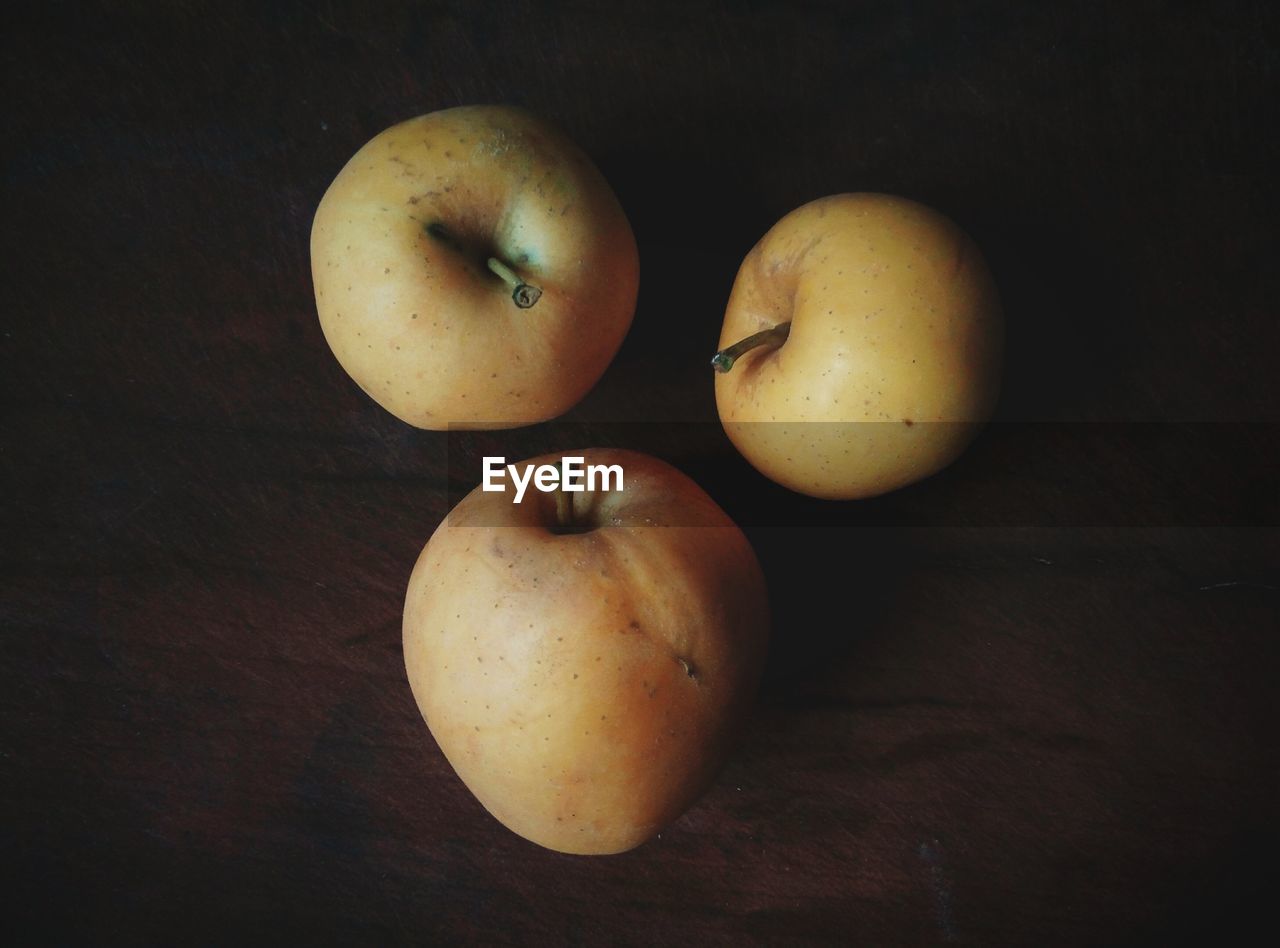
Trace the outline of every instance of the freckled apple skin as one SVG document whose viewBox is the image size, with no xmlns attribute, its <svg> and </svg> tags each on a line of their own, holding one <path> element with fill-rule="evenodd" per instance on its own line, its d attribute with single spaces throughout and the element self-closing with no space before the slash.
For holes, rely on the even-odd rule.
<svg viewBox="0 0 1280 948">
<path fill-rule="evenodd" d="M 898 197 L 866 193 L 834 195 L 804 205 L 781 219 L 747 255 L 738 273 L 727 307 L 720 339 L 721 349 L 761 330 L 791 320 L 790 334 L 781 347 L 752 349 L 714 381 L 718 411 L 727 435 L 747 460 L 769 478 L 793 490 L 819 498 L 854 499 L 882 494 L 932 475 L 956 459 L 991 415 L 998 394 L 1003 345 L 1003 316 L 996 287 L 976 244 L 950 220 L 923 205 Z"/>
<path fill-rule="evenodd" d="M 334 179 L 318 206 L 311 234 L 312 273 L 321 328 L 339 363 L 371 398 L 400 419 L 421 428 L 441 430 L 451 427 L 504 428 L 540 422 L 562 414 L 587 394 L 617 352 L 633 317 L 638 287 L 638 254 L 630 225 L 611 188 L 589 159 L 562 134 L 527 112 L 504 106 L 465 106 L 431 113 L 390 127 L 361 148 Z M 495 255 L 544 293 L 530 309 L 514 304 L 509 287 L 485 265 Z"/>
<path fill-rule="evenodd" d="M 413 570 L 406 596 L 402 641 L 408 678 L 419 709 L 453 769 L 489 812 L 514 832 L 545 847 L 566 853 L 603 854 L 625 851 L 645 842 L 679 816 L 711 783 L 754 696 L 763 666 L 768 630 L 768 603 L 759 564 L 743 533 L 693 481 L 659 460 L 629 451 L 583 451 L 588 463 L 622 463 L 626 490 L 574 495 L 576 511 L 597 527 L 585 533 L 556 534 L 553 495 L 531 491 L 518 506 L 505 494 L 473 492 L 462 500 L 431 537 Z M 524 463 L 553 462 L 555 455 Z"/>
</svg>

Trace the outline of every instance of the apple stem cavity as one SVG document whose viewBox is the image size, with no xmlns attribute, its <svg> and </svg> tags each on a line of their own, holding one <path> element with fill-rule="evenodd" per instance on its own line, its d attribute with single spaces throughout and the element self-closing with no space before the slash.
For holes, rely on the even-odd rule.
<svg viewBox="0 0 1280 948">
<path fill-rule="evenodd" d="M 766 346 L 773 348 L 781 346 L 789 336 L 791 322 L 787 321 L 770 328 L 757 332 L 718 352 L 711 358 L 711 364 L 718 373 L 725 373 L 730 371 L 738 359 L 747 352 L 756 348 Z"/>
<path fill-rule="evenodd" d="M 522 280 L 507 264 L 495 257 L 489 257 L 487 261 L 488 268 L 505 282 L 512 290 L 512 298 L 518 308 L 527 309 L 533 306 L 543 293 L 541 289 Z"/>
</svg>

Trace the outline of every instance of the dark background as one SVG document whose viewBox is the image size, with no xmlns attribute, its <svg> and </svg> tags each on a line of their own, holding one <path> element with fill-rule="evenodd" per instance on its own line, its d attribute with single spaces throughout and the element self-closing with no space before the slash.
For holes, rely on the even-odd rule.
<svg viewBox="0 0 1280 948">
<path fill-rule="evenodd" d="M 52 4 L 5 16 L 0 461 L 0 785 L 3 933 L 26 941 L 222 943 L 280 935 L 331 942 L 1022 944 L 1203 943 L 1268 921 L 1277 883 L 1276 634 L 1280 587 L 1276 146 L 1278 23 L 1269 3 L 658 3 L 624 9 L 583 3 L 274 5 L 192 2 Z M 310 216 L 329 181 L 358 146 L 396 120 L 473 102 L 517 102 L 557 122 L 597 161 L 631 218 L 642 254 L 642 287 L 634 327 L 613 367 L 571 418 L 607 440 L 635 443 L 685 468 L 747 528 L 767 571 L 776 614 L 769 674 L 744 739 L 714 788 L 661 837 L 624 856 L 590 859 L 541 851 L 493 822 L 454 776 L 415 711 L 401 663 L 399 615 L 410 566 L 468 475 L 450 472 L 449 436 L 410 429 L 374 406 L 341 371 L 319 333 L 308 270 Z M 807 200 L 846 189 L 893 191 L 940 207 L 984 247 L 1008 309 L 1008 364 L 998 420 L 954 467 L 922 485 L 863 504 L 818 504 L 773 488 L 736 456 L 716 428 L 709 359 L 738 262 L 775 219 Z M 534 428 L 461 445 L 521 458 L 550 434 Z"/>
</svg>

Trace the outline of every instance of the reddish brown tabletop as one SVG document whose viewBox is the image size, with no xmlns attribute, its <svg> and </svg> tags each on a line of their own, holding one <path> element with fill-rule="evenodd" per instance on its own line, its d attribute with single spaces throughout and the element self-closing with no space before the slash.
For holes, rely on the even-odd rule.
<svg viewBox="0 0 1280 948">
<path fill-rule="evenodd" d="M 1227 0 L 1208 11 L 1180 3 L 653 4 L 627 12 L 584 4 L 389 4 L 379 13 L 324 4 L 37 4 L 2 31 L 9 120 L 3 140 L 3 326 L 0 348 L 0 796 L 7 944 L 336 943 L 1034 945 L 1227 943 L 1269 917 L 1278 837 L 1274 695 L 1280 596 L 1276 73 L 1280 22 L 1267 4 Z M 685 469 L 746 529 L 767 572 L 775 619 L 766 680 L 744 736 L 712 790 L 657 839 L 625 855 L 587 859 L 543 851 L 495 823 L 456 778 L 416 712 L 401 663 L 400 614 L 410 567 L 451 503 L 480 481 L 479 455 L 527 456 L 571 438 L 644 449 Z M 392 122 L 449 105 L 514 102 L 554 120 L 597 161 L 631 219 L 641 252 L 641 292 L 633 329 L 603 380 L 564 423 L 500 433 L 453 435 L 413 430 L 380 410 L 341 371 L 319 332 L 308 268 L 310 218 L 328 182 L 357 147 Z M 790 495 L 752 471 L 717 427 L 709 364 L 738 262 L 772 223 L 805 200 L 848 190 L 898 192 L 942 209 L 973 234 L 992 266 L 1008 315 L 1007 373 L 996 420 L 961 460 L 936 478 L 870 502 L 830 504 Z"/>
</svg>

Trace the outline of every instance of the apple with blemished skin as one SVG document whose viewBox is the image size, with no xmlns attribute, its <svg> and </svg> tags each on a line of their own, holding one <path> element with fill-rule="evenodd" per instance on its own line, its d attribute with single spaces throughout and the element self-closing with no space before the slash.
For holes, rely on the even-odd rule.
<svg viewBox="0 0 1280 948">
<path fill-rule="evenodd" d="M 936 211 L 901 197 L 865 193 L 835 195 L 811 202 L 785 216 L 754 246 L 741 265 L 728 303 L 714 364 L 716 405 L 726 433 L 745 458 L 767 477 L 797 492 L 828 499 L 857 499 L 882 494 L 932 475 L 956 459 L 991 415 L 998 394 L 1003 343 L 1003 318 L 998 294 L 982 255 L 968 235 Z"/>
<path fill-rule="evenodd" d="M 367 394 L 397 417 L 420 428 L 506 428 L 546 421 L 567 411 L 596 383 L 622 343 L 634 313 L 638 286 L 638 254 L 630 225 L 611 188 L 589 158 L 560 132 L 525 111 L 505 106 L 468 106 L 437 111 L 390 127 L 362 147 L 339 173 L 319 203 L 311 234 L 312 273 L 322 331 L 339 362 Z"/>
<path fill-rule="evenodd" d="M 763 666 L 769 622 L 765 583 L 754 552 L 740 529 L 692 480 L 662 461 L 636 452 L 600 449 L 575 452 L 588 464 L 619 465 L 625 482 L 579 493 L 531 491 L 516 505 L 512 492 L 473 491 L 455 507 L 422 550 L 407 587 L 403 623 L 404 658 L 411 690 L 432 734 L 459 777 L 493 816 L 516 833 L 543 846 L 572 854 L 618 853 L 641 844 L 680 816 L 709 785 L 721 765 L 757 688 Z M 555 461 L 554 455 L 521 463 L 519 469 Z"/>
</svg>

